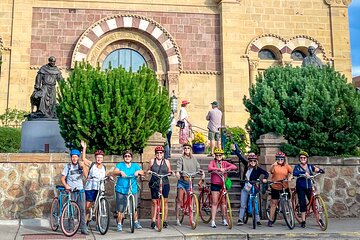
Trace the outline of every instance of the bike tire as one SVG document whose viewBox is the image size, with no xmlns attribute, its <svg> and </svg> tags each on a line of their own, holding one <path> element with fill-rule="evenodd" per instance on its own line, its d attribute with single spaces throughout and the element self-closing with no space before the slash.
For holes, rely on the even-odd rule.
<svg viewBox="0 0 360 240">
<path fill-rule="evenodd" d="M 110 220 L 110 209 L 109 204 L 107 199 L 103 197 L 104 198 L 100 198 L 97 211 L 96 214 L 96 220 L 99 231 L 101 235 L 105 235 L 107 232 L 109 228 Z"/>
<path fill-rule="evenodd" d="M 135 205 L 134 198 L 133 196 L 129 196 L 129 215 L 130 225 L 130 229 L 131 233 L 134 233 L 135 225 L 134 227 L 135 223 Z"/>
<path fill-rule="evenodd" d="M 252 221 L 253 229 L 256 229 L 256 202 L 254 197 L 252 200 Z"/>
<path fill-rule="evenodd" d="M 226 216 L 225 216 L 227 220 L 228 224 L 228 228 L 231 229 L 232 229 L 233 225 L 232 210 L 231 206 L 231 202 L 228 194 L 226 194 L 226 203 L 225 212 Z"/>
<path fill-rule="evenodd" d="M 200 194 L 199 197 L 200 209 L 199 213 L 201 218 L 204 223 L 209 223 L 211 219 L 211 208 L 212 204 L 211 193 L 210 191 L 206 191 L 205 193 L 204 189 Z"/>
<path fill-rule="evenodd" d="M 294 216 L 296 220 L 299 224 L 302 222 L 301 212 L 300 211 L 300 207 L 297 194 L 298 193 L 294 192 L 292 194 L 292 206 L 294 214 Z"/>
<path fill-rule="evenodd" d="M 182 225 L 184 219 L 184 215 L 185 216 L 187 211 L 186 207 L 188 203 L 187 204 L 188 199 L 186 199 L 187 196 L 184 192 L 183 195 L 183 201 L 180 206 L 181 206 L 181 209 L 179 211 L 179 220 Z"/>
<path fill-rule="evenodd" d="M 51 205 L 50 214 L 50 226 L 52 230 L 53 231 L 57 231 L 57 230 L 59 227 L 60 209 L 60 205 L 58 197 L 55 197 L 52 201 Z"/>
<path fill-rule="evenodd" d="M 190 198 L 190 202 L 188 205 L 189 211 L 189 215 L 190 225 L 192 229 L 196 229 L 197 225 L 198 225 L 199 211 L 199 203 L 196 195 L 194 193 Z"/>
<path fill-rule="evenodd" d="M 157 218 L 157 229 L 160 233 L 161 232 L 163 227 L 165 214 L 165 203 L 163 195 L 162 197 L 161 195 L 159 199 L 157 199 L 157 214 L 156 212 Z"/>
<path fill-rule="evenodd" d="M 76 234 L 80 226 L 80 209 L 77 203 L 71 200 L 70 204 L 65 204 L 61 215 L 60 222 L 61 229 L 65 236 L 70 237 Z"/>
<path fill-rule="evenodd" d="M 293 230 L 295 226 L 295 222 L 293 210 L 291 206 L 290 205 L 289 201 L 286 199 L 281 199 L 280 202 L 282 212 L 285 222 L 289 229 Z"/>
<path fill-rule="evenodd" d="M 243 220 L 244 224 L 247 224 L 249 216 L 248 209 L 248 207 L 246 206 L 244 214 L 244 219 Z"/>
<path fill-rule="evenodd" d="M 324 202 L 320 195 L 316 195 L 314 198 L 313 205 L 313 209 L 316 220 L 322 231 L 324 231 L 327 229 L 328 223 L 328 216 L 326 207 Z"/>
</svg>

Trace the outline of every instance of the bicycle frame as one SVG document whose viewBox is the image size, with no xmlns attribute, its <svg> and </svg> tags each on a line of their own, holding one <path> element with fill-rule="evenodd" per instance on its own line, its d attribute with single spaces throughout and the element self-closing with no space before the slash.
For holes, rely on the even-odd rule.
<svg viewBox="0 0 360 240">
<path fill-rule="evenodd" d="M 259 198 L 256 189 L 256 185 L 261 183 L 261 181 L 259 180 L 252 181 L 246 180 L 240 180 L 240 182 L 247 183 L 251 184 L 252 185 L 249 192 L 249 196 L 248 199 L 246 212 L 245 212 L 247 215 L 245 216 L 244 223 L 248 223 L 247 222 L 248 215 L 250 215 L 251 213 L 253 220 L 253 229 L 256 229 L 257 222 L 256 220 L 256 216 L 259 215 Z"/>
</svg>

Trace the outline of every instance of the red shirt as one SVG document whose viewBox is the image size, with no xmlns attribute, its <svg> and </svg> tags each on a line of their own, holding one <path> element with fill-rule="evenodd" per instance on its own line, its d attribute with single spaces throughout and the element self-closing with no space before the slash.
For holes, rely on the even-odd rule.
<svg viewBox="0 0 360 240">
<path fill-rule="evenodd" d="M 223 168 L 227 170 L 227 171 L 232 170 L 236 170 L 237 168 L 235 165 L 228 162 L 224 160 L 221 161 L 213 160 L 209 163 L 208 167 L 208 171 L 220 170 L 220 168 Z M 221 185 L 223 184 L 223 182 L 220 176 L 216 173 L 211 173 L 211 182 L 212 184 Z M 227 175 L 226 172 L 224 175 L 224 176 L 226 180 Z"/>
</svg>

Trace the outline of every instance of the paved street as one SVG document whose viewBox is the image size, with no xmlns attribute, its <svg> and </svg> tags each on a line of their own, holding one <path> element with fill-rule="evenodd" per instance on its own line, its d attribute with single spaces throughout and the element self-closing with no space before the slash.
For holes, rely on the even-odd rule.
<svg viewBox="0 0 360 240">
<path fill-rule="evenodd" d="M 150 224 L 149 220 L 140 221 L 144 228 L 140 230 L 135 230 L 135 233 L 131 234 L 126 223 L 124 227 L 124 231 L 120 233 L 116 232 L 115 220 L 111 221 L 112 225 L 106 235 L 100 235 L 98 232 L 94 231 L 88 236 L 77 234 L 72 239 L 98 240 L 135 239 L 169 239 L 173 240 L 192 239 L 248 239 L 322 239 L 360 239 L 360 219 L 350 218 L 352 219 L 329 219 L 329 225 L 328 230 L 324 232 L 316 225 L 314 220 L 309 219 L 307 223 L 307 228 L 303 229 L 296 225 L 295 230 L 289 230 L 283 221 L 279 221 L 271 228 L 265 226 L 267 221 L 261 221 L 264 225 L 254 230 L 249 224 L 241 226 L 235 226 L 231 231 L 218 223 L 218 227 L 214 229 L 202 223 L 194 231 L 189 227 L 185 221 L 182 227 L 175 226 L 175 221 L 170 221 L 170 227 L 165 229 L 160 233 L 149 228 Z M 43 239 L 69 239 L 62 234 L 60 230 L 56 232 L 51 231 L 49 227 L 47 219 L 30 219 L 19 222 L 19 221 L 0 221 L 0 240 L 20 240 Z M 91 229 L 96 229 L 93 224 Z"/>
</svg>

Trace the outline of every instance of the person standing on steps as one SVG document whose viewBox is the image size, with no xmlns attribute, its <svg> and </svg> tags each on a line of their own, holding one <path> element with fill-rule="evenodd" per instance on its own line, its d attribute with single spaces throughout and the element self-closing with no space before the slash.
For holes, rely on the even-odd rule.
<svg viewBox="0 0 360 240">
<path fill-rule="evenodd" d="M 183 100 L 181 104 L 181 106 L 179 114 L 179 121 L 185 122 L 184 123 L 184 127 L 182 128 L 180 128 L 179 141 L 180 144 L 184 144 L 190 142 L 191 142 L 190 133 L 191 126 L 192 126 L 190 122 L 189 121 L 189 117 L 186 108 L 190 101 L 186 100 Z"/>
<path fill-rule="evenodd" d="M 214 157 L 214 153 L 215 143 L 216 141 L 216 146 L 217 148 L 221 148 L 220 127 L 221 127 L 222 113 L 218 108 L 219 103 L 216 101 L 211 102 L 212 108 L 208 113 L 205 120 L 209 121 L 207 126 L 208 130 L 208 138 L 210 142 L 211 153 L 207 156 Z"/>
</svg>

